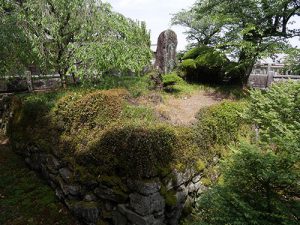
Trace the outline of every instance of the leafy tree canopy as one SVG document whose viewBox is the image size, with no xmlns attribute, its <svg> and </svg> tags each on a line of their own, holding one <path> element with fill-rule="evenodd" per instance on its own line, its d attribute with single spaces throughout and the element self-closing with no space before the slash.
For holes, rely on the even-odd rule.
<svg viewBox="0 0 300 225">
<path fill-rule="evenodd" d="M 230 56 L 231 59 L 239 63 L 238 65 L 243 68 L 244 72 L 240 78 L 243 83 L 246 83 L 254 64 L 258 58 L 279 52 L 288 47 L 287 39 L 300 35 L 300 29 L 291 28 L 290 25 L 294 18 L 300 15 L 300 1 L 296 0 L 238 0 L 198 0 L 192 8 L 192 9 L 180 12 L 173 17 L 173 23 L 182 25 L 189 28 L 189 38 L 195 40 L 199 43 L 213 46 L 223 51 Z"/>
<path fill-rule="evenodd" d="M 72 73 L 84 78 L 101 76 L 105 71 L 114 70 L 120 71 L 129 70 L 133 72 L 139 72 L 143 70 L 144 66 L 148 64 L 151 56 L 150 47 L 150 37 L 145 25 L 145 23 L 136 22 L 124 17 L 120 14 L 112 11 L 109 4 L 94 0 L 76 0 L 72 1 L 64 0 L 28 0 L 24 1 L 8 1 L 12 7 L 9 13 L 5 13 L 5 18 L 13 11 L 16 16 L 16 21 L 17 29 L 21 30 L 23 35 L 30 44 L 31 51 L 37 55 L 41 63 L 38 65 L 46 72 L 50 71 L 59 73 L 64 84 L 66 74 Z M 2 12 L 6 6 L 2 5 Z M 14 36 L 14 30 L 10 29 Z"/>
<path fill-rule="evenodd" d="M 297 75 L 299 75 L 300 73 L 300 49 L 295 48 L 291 48 L 287 53 L 287 57 L 285 59 L 285 70 L 288 70 L 290 74 Z"/>
</svg>

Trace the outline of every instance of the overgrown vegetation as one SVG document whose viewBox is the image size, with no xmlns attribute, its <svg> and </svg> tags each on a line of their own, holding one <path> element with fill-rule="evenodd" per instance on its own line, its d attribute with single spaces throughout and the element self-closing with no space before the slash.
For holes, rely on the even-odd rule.
<svg viewBox="0 0 300 225">
<path fill-rule="evenodd" d="M 236 67 L 236 63 L 230 61 L 224 53 L 213 48 L 204 45 L 200 45 L 188 51 L 183 55 L 182 59 L 183 61 L 180 65 L 181 70 L 183 71 L 183 75 L 188 81 L 204 83 L 213 84 L 221 84 L 225 82 L 230 83 L 238 83 L 238 75 L 243 71 L 239 71 Z"/>
<path fill-rule="evenodd" d="M 15 117 L 11 124 L 10 134 L 13 143 L 28 143 L 39 146 L 44 150 L 54 152 L 67 160 L 73 158 L 78 165 L 86 167 L 94 175 L 102 174 L 115 175 L 123 175 L 135 177 L 148 177 L 157 176 L 160 168 L 166 168 L 170 169 L 176 165 L 188 165 L 184 162 L 189 161 L 192 167 L 197 158 L 196 146 L 191 137 L 193 130 L 178 128 L 159 122 L 150 108 L 135 106 L 129 102 L 130 97 L 129 93 L 122 89 L 101 91 L 83 91 L 66 93 L 52 105 L 45 95 L 40 98 L 36 96 L 26 97 L 22 102 L 16 99 L 14 105 L 16 112 Z M 32 137 L 31 133 L 37 134 Z M 52 96 L 53 100 L 57 97 Z"/>
<path fill-rule="evenodd" d="M 246 102 L 236 102 L 224 101 L 223 103 L 207 108 L 201 109 L 197 116 L 198 121 L 195 127 L 196 132 L 197 136 L 197 142 L 201 149 L 208 150 L 214 148 L 218 149 L 217 145 L 218 146 L 225 146 L 238 141 L 240 137 L 246 136 L 249 132 L 249 128 L 248 126 L 242 117 L 242 113 L 246 110 Z"/>
<path fill-rule="evenodd" d="M 153 109 L 135 103 L 134 95 L 123 89 L 98 90 L 94 89 L 73 89 L 61 92 L 26 95 L 15 98 L 13 105 L 15 112 L 10 128 L 10 136 L 13 143 L 31 144 L 39 146 L 45 151 L 53 152 L 66 160 L 74 167 L 74 171 L 87 179 L 101 175 L 101 179 L 114 177 L 122 188 L 122 177 L 145 178 L 164 176 L 174 169 L 183 171 L 189 168 L 203 172 L 202 184 L 212 187 L 200 198 L 190 224 L 296 224 L 299 220 L 299 202 L 297 198 L 299 194 L 299 150 L 300 110 L 299 105 L 300 87 L 298 83 L 289 82 L 276 84 L 267 91 L 251 91 L 251 97 L 242 101 L 225 101 L 217 105 L 200 110 L 197 116 L 197 123 L 190 127 L 183 127 L 162 123 L 156 116 Z M 187 85 L 177 74 L 165 75 L 165 85 L 174 87 L 179 84 Z M 128 81 L 116 83 L 110 81 L 103 88 L 126 86 Z M 174 204 L 174 197 L 171 192 L 162 190 L 170 205 Z M 253 131 L 253 124 L 257 128 L 258 134 Z M 220 167 L 219 158 L 223 159 Z"/>
<path fill-rule="evenodd" d="M 231 153 L 222 164 L 221 172 L 222 176 L 221 182 L 203 195 L 200 199 L 196 210 L 194 216 L 188 224 L 206 225 L 207 224 L 215 225 L 228 224 L 284 224 L 295 225 L 299 223 L 300 215 L 299 213 L 300 209 L 299 197 L 300 191 L 299 183 L 300 175 L 299 166 L 300 156 L 299 127 L 300 122 L 299 113 L 299 105 L 300 87 L 298 83 L 289 82 L 275 85 L 265 93 L 258 91 L 253 91 L 251 94 L 250 104 L 245 115 L 249 122 L 256 125 L 259 131 L 257 140 L 250 139 L 250 140 L 234 147 Z"/>
</svg>

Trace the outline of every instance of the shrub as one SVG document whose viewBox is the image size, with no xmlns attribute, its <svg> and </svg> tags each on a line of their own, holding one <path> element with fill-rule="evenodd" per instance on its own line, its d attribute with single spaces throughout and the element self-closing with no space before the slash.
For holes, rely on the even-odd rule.
<svg viewBox="0 0 300 225">
<path fill-rule="evenodd" d="M 183 70 L 184 74 L 187 80 L 194 82 L 199 82 L 213 84 L 226 82 L 230 82 L 235 83 L 240 78 L 240 74 L 244 71 L 234 62 L 230 62 L 226 55 L 218 51 L 212 47 L 204 46 L 199 46 L 194 48 L 189 51 L 182 57 L 183 61 L 180 65 L 180 69 Z"/>
<path fill-rule="evenodd" d="M 177 75 L 176 73 L 170 73 L 172 74 L 167 74 L 162 77 L 163 85 L 165 91 L 172 92 L 176 91 L 175 85 L 177 85 L 184 82 L 182 78 Z"/>
<path fill-rule="evenodd" d="M 175 84 L 183 81 L 182 78 L 181 78 L 175 73 L 170 73 L 172 74 L 167 74 L 163 76 L 163 86 L 166 87 L 173 85 L 175 85 Z"/>
<path fill-rule="evenodd" d="M 207 46 L 203 45 L 193 48 L 186 52 L 182 58 L 182 60 L 192 59 L 196 59 L 199 55 L 208 52 L 206 51 L 210 51 L 211 48 Z"/>
<path fill-rule="evenodd" d="M 194 70 L 198 67 L 196 67 L 196 63 L 194 59 L 188 59 L 184 60 L 181 64 L 182 65 L 180 65 L 183 70 Z"/>
<path fill-rule="evenodd" d="M 209 83 L 217 83 L 222 82 L 224 76 L 223 67 L 227 64 L 228 60 L 225 55 L 223 55 L 214 49 L 210 47 L 204 46 L 199 46 L 193 49 L 192 49 L 186 53 L 183 57 L 183 61 L 179 67 L 184 71 L 186 78 L 190 81 L 202 82 Z"/>
<path fill-rule="evenodd" d="M 274 84 L 268 91 L 264 92 L 256 90 L 252 90 L 250 97 L 250 103 L 247 116 L 250 121 L 256 124 L 260 131 L 260 137 L 261 141 L 272 143 L 280 144 L 282 137 L 285 137 L 285 142 L 294 142 L 295 140 L 299 140 L 300 134 L 300 83 L 294 82 L 281 82 L 283 83 Z"/>
<path fill-rule="evenodd" d="M 295 165 L 299 157 L 292 157 L 285 155 L 279 155 L 267 149 L 261 149 L 257 146 L 244 144 L 237 148 L 235 151 L 223 164 L 222 170 L 225 182 L 214 187 L 202 195 L 197 205 L 196 213 L 194 215 L 193 221 L 187 224 L 201 225 L 240 224 L 254 225 L 258 224 L 271 225 L 275 224 L 286 225 L 286 224 L 295 225 L 299 223 L 299 213 L 300 207 L 299 202 L 296 197 L 299 192 L 299 170 L 295 170 Z"/>
<path fill-rule="evenodd" d="M 128 96 L 128 92 L 123 89 L 111 89 L 113 90 L 101 91 L 96 91 L 89 93 L 71 93 L 61 98 L 53 109 L 51 117 L 54 119 L 54 123 L 59 124 L 60 127 L 67 131 L 76 131 L 84 126 L 92 129 L 97 126 L 98 127 L 102 127 L 111 122 L 116 120 L 120 118 L 124 103 L 124 97 Z"/>
<path fill-rule="evenodd" d="M 221 103 L 221 104 L 206 108 L 200 110 L 197 116 L 198 120 L 195 127 L 197 138 L 197 142 L 201 149 L 210 149 L 216 145 L 227 145 L 234 141 L 237 141 L 239 136 L 243 134 L 243 121 L 242 114 L 246 107 L 246 104 L 243 102 L 235 102 L 225 101 Z"/>
</svg>

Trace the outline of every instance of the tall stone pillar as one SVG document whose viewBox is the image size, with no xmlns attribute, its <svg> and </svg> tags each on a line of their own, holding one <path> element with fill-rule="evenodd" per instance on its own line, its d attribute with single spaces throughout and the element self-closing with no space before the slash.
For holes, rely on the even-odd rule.
<svg viewBox="0 0 300 225">
<path fill-rule="evenodd" d="M 176 65 L 176 50 L 178 42 L 176 33 L 171 30 L 167 30 L 162 32 L 159 36 L 157 46 L 156 56 L 155 67 L 156 68 L 161 72 L 159 73 L 166 74 L 172 72 Z"/>
</svg>

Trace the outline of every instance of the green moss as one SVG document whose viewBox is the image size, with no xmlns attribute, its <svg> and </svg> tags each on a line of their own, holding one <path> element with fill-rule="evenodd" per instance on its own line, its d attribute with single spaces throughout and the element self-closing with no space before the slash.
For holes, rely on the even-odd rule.
<svg viewBox="0 0 300 225">
<path fill-rule="evenodd" d="M 201 182 L 204 186 L 211 186 L 212 185 L 212 181 L 208 178 L 203 178 L 202 177 Z"/>
<path fill-rule="evenodd" d="M 127 104 L 122 112 L 122 118 L 137 121 L 142 121 L 140 120 L 149 121 L 155 121 L 156 119 L 154 110 L 151 108 L 143 106 L 138 106 Z"/>
<path fill-rule="evenodd" d="M 154 117 L 154 112 L 148 108 L 130 104 L 128 92 L 120 89 L 101 91 L 82 91 L 65 93 L 51 109 L 43 110 L 33 117 L 35 108 L 27 101 L 19 102 L 12 126 L 11 138 L 13 142 L 34 144 L 44 151 L 53 152 L 72 164 L 76 172 L 85 180 L 94 179 L 100 175 L 109 178 L 116 176 L 120 177 L 147 178 L 161 174 L 161 167 L 169 171 L 180 166 L 180 171 L 184 171 L 187 167 L 197 167 L 197 161 L 201 156 L 195 138 L 193 128 L 176 127 L 158 122 Z M 122 191 L 126 191 L 122 182 L 109 179 L 103 182 L 111 182 L 113 186 L 118 186 Z M 28 116 L 32 117 L 30 122 L 26 121 Z"/>
<path fill-rule="evenodd" d="M 103 220 L 98 220 L 100 221 L 97 221 L 96 225 L 109 225 L 109 223 Z"/>
<path fill-rule="evenodd" d="M 59 202 L 53 191 L 46 183 L 39 179 L 39 177 L 25 165 L 24 160 L 15 155 L 11 150 L 3 146 L 0 146 L 1 150 L 0 155 L 0 210 L 1 214 L 0 219 L 0 224 L 7 225 L 18 225 L 22 224 L 39 225 L 45 225 L 52 224 L 63 225 L 78 224 L 74 218 L 70 215 L 64 205 Z"/>
<path fill-rule="evenodd" d="M 198 170 L 199 172 L 204 170 L 206 167 L 206 163 L 204 162 L 200 159 L 199 158 L 196 162 L 195 167 L 197 172 Z"/>
<path fill-rule="evenodd" d="M 127 187 L 124 183 L 120 177 L 116 176 L 111 176 L 103 175 L 98 178 L 98 181 L 105 185 L 109 187 L 113 187 L 114 191 L 116 191 L 116 193 L 118 193 L 122 195 L 127 195 L 124 193 L 128 192 L 128 188 Z"/>
<path fill-rule="evenodd" d="M 120 187 L 116 186 L 112 188 L 113 192 L 116 196 L 118 196 L 119 201 L 122 202 L 126 202 L 126 201 L 128 198 L 129 197 L 128 194 L 123 191 Z M 128 191 L 127 187 L 126 190 L 127 191 Z"/>
<path fill-rule="evenodd" d="M 173 190 L 166 190 L 168 189 L 164 186 L 162 186 L 160 192 L 160 194 L 164 197 L 166 205 L 169 206 L 175 206 L 177 203 L 176 192 Z"/>
</svg>

